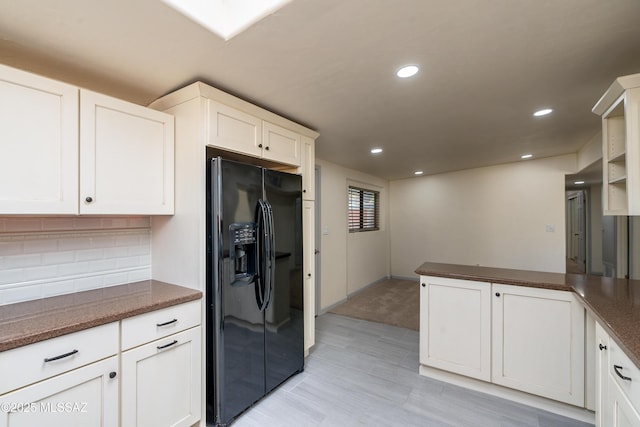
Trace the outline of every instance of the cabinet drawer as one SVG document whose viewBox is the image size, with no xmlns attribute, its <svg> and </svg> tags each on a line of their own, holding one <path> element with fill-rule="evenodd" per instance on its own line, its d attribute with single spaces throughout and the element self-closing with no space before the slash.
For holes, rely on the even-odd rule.
<svg viewBox="0 0 640 427">
<path fill-rule="evenodd" d="M 125 350 L 184 330 L 201 324 L 201 305 L 200 300 L 190 302 L 154 311 L 130 318 L 122 320 L 122 349 Z"/>
<path fill-rule="evenodd" d="M 640 412 L 640 370 L 627 356 L 611 338 L 609 341 L 609 357 L 608 372 L 613 381 L 619 385 L 630 401 L 636 411 Z M 626 380 L 620 377 L 622 376 L 630 378 Z M 615 369 L 614 366 L 620 367 Z"/>
<path fill-rule="evenodd" d="M 96 361 L 118 353 L 118 321 L 108 324 L 28 345 L 0 353 L 0 395 L 5 393 Z"/>
</svg>

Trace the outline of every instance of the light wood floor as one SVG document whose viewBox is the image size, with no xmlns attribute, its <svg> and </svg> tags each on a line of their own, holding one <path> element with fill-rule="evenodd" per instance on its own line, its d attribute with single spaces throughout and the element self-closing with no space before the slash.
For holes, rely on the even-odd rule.
<svg viewBox="0 0 640 427">
<path fill-rule="evenodd" d="M 468 426 L 489 427 L 493 426 L 556 427 L 585 427 L 590 425 L 512 402 L 426 378 L 418 375 L 418 332 L 406 329 L 325 313 L 317 318 L 316 345 L 306 361 L 305 371 L 290 380 L 237 419 L 232 427 L 289 427 L 320 426 L 325 427 L 382 426 Z"/>
</svg>

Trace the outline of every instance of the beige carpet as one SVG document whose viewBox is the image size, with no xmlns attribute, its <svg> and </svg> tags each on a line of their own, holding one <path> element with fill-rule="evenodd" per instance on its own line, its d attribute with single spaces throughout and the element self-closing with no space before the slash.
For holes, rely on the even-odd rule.
<svg viewBox="0 0 640 427">
<path fill-rule="evenodd" d="M 358 293 L 330 311 L 332 313 L 360 319 L 383 323 L 419 331 L 419 282 L 415 280 L 389 279 L 373 285 Z"/>
</svg>

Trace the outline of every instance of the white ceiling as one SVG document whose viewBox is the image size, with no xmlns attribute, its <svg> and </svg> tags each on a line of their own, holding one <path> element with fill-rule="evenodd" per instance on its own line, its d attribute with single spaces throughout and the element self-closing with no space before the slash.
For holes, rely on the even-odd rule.
<svg viewBox="0 0 640 427">
<path fill-rule="evenodd" d="M 527 151 L 539 157 L 575 152 L 599 131 L 599 118 L 589 111 L 615 77 L 640 72 L 640 0 L 295 0 L 242 33 L 226 42 L 158 0 L 0 0 L 0 62 L 144 104 L 198 79 L 313 128 L 321 134 L 316 147 L 317 157 L 388 179 L 409 178 L 417 168 L 428 174 L 514 161 Z M 407 62 L 420 65 L 422 71 L 414 78 L 400 81 L 393 72 Z M 531 112 L 543 107 L 555 108 L 552 116 L 533 118 Z M 376 145 L 385 149 L 383 155 L 371 156 L 368 150 Z"/>
</svg>

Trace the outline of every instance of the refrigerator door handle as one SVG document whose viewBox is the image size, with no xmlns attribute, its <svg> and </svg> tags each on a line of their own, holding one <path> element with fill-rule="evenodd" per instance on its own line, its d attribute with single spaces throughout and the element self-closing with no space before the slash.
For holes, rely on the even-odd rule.
<svg viewBox="0 0 640 427">
<path fill-rule="evenodd" d="M 269 232 L 268 236 L 269 242 L 269 260 L 268 285 L 266 290 L 267 294 L 266 299 L 267 303 L 265 308 L 271 304 L 275 279 L 275 234 L 274 227 L 273 212 L 271 204 L 267 201 L 265 201 L 266 206 L 267 210 L 267 218 L 269 226 Z"/>
<path fill-rule="evenodd" d="M 264 311 L 268 303 L 267 289 L 269 285 L 270 276 L 269 273 L 269 242 L 269 237 L 270 231 L 267 205 L 261 198 L 258 202 L 257 222 L 258 226 L 258 238 L 260 243 L 259 264 L 259 280 L 255 281 L 257 299 L 260 311 Z"/>
</svg>

